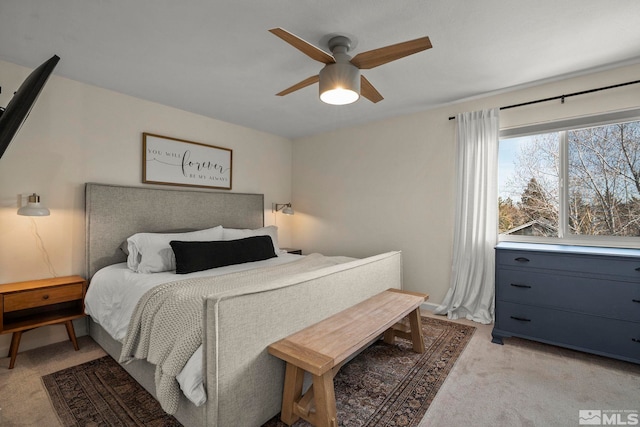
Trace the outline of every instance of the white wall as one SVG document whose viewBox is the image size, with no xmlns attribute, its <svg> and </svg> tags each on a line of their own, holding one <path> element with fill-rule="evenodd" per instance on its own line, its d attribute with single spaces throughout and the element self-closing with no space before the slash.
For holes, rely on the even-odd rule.
<svg viewBox="0 0 640 427">
<path fill-rule="evenodd" d="M 295 140 L 293 148 L 293 201 L 296 211 L 294 219 L 294 246 L 302 248 L 305 253 L 316 252 L 362 257 L 390 250 L 403 250 L 404 288 L 430 294 L 430 302 L 438 304 L 442 301 L 449 286 L 452 254 L 455 170 L 455 122 L 447 118 L 460 112 L 497 107 L 636 80 L 640 74 L 640 64 L 590 75 L 554 82 L 366 125 Z M 506 128 L 640 106 L 640 84 L 602 92 L 569 98 L 562 104 L 558 101 L 501 111 L 501 127 Z"/>
<path fill-rule="evenodd" d="M 25 124 L 0 160 L 0 283 L 52 277 L 37 248 L 30 218 L 16 215 L 19 196 L 37 192 L 51 212 L 51 216 L 35 218 L 39 232 L 58 276 L 74 274 L 85 275 L 84 232 L 84 183 L 91 182 L 144 186 L 141 182 L 142 132 L 149 132 L 233 149 L 233 192 L 265 193 L 265 224 L 274 224 L 275 218 L 271 211 L 271 202 L 285 203 L 291 199 L 291 141 L 275 136 L 149 102 L 55 76 L 49 80 Z M 14 92 L 31 70 L 0 60 L 0 105 L 6 106 Z M 20 350 L 67 339 L 63 325 L 36 329 L 24 335 Z M 291 246 L 289 217 L 278 215 L 280 246 Z M 0 335 L 0 354 L 8 350 L 10 335 Z M 77 327 L 78 336 L 84 333 L 84 325 L 80 321 Z"/>
</svg>

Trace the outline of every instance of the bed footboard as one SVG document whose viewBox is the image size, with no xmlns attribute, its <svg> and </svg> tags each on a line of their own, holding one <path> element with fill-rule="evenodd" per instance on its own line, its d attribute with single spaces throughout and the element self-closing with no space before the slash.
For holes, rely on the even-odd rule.
<svg viewBox="0 0 640 427">
<path fill-rule="evenodd" d="M 209 297 L 205 300 L 205 330 L 204 335 L 207 396 L 207 425 L 220 427 L 232 425 L 260 426 L 280 411 L 284 376 L 284 363 L 266 351 L 269 344 L 360 302 L 388 288 L 402 288 L 402 265 L 400 252 L 389 252 L 308 273 L 299 274 L 277 283 L 269 283 Z"/>
</svg>

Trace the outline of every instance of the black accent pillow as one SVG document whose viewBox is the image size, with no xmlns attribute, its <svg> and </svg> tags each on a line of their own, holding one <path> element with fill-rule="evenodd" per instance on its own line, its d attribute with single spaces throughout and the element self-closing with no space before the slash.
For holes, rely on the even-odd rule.
<svg viewBox="0 0 640 427">
<path fill-rule="evenodd" d="M 263 260 L 276 257 L 271 237 L 263 235 L 234 240 L 222 241 L 171 241 L 170 245 L 174 252 L 176 260 L 176 274 L 184 274 L 230 265 Z"/>
</svg>

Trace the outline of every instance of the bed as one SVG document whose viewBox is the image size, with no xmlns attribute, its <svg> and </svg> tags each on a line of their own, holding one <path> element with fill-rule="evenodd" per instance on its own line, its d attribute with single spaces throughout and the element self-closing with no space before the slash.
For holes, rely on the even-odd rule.
<svg viewBox="0 0 640 427">
<path fill-rule="evenodd" d="M 202 325 L 203 333 L 200 364 L 207 402 L 197 407 L 185 395 L 180 395 L 175 416 L 184 426 L 260 426 L 280 411 L 285 363 L 267 353 L 267 345 L 389 288 L 402 288 L 401 252 L 389 252 L 362 259 L 343 259 L 334 264 L 308 272 L 299 272 L 286 277 L 206 295 L 202 299 Z M 127 262 L 127 256 L 122 247 L 128 237 L 140 232 L 163 233 L 181 230 L 200 230 L 220 226 L 230 229 L 258 229 L 264 226 L 264 197 L 260 194 L 250 194 L 159 189 L 146 187 L 133 187 L 88 183 L 85 192 L 87 275 L 92 286 L 92 279 L 100 269 L 117 269 Z M 134 360 L 122 366 L 151 394 L 157 396 L 154 365 L 143 360 Z M 116 361 L 120 358 L 122 343 L 96 321 L 89 317 L 89 333 Z M 278 261 L 296 263 L 298 255 L 284 255 Z"/>
</svg>

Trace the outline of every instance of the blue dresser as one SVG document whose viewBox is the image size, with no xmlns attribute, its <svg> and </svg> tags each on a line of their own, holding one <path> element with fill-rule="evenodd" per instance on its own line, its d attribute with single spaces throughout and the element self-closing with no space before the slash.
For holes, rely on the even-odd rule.
<svg viewBox="0 0 640 427">
<path fill-rule="evenodd" d="M 640 250 L 609 248 L 503 242 L 496 246 L 496 316 L 492 342 L 502 344 L 503 338 L 515 336 L 633 362 L 640 363 Z"/>
</svg>

